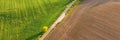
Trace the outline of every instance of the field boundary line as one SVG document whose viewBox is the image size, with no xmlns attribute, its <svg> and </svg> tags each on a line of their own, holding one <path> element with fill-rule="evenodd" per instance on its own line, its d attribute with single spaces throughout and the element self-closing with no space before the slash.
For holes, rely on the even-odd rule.
<svg viewBox="0 0 120 40">
<path fill-rule="evenodd" d="M 44 40 L 44 39 L 54 28 L 54 27 L 64 19 L 68 10 L 75 4 L 76 1 L 77 3 L 77 0 L 72 1 L 68 6 L 67 4 L 67 6 L 63 12 L 62 13 L 57 19 L 50 27 L 47 32 L 43 34 L 41 38 L 38 40 Z"/>
</svg>

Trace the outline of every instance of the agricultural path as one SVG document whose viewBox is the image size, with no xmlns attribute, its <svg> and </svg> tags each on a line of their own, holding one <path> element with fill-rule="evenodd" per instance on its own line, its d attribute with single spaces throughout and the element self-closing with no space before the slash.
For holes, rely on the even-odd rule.
<svg viewBox="0 0 120 40">
<path fill-rule="evenodd" d="M 54 28 L 54 30 L 43 40 L 120 40 L 120 20 L 119 22 L 120 18 L 120 13 L 119 15 L 120 11 L 119 12 L 120 8 L 120 4 L 119 2 L 120 0 L 84 0 L 84 1 L 74 8 L 72 12 L 68 15 L 65 18 L 61 23 L 56 26 L 56 28 Z"/>
</svg>

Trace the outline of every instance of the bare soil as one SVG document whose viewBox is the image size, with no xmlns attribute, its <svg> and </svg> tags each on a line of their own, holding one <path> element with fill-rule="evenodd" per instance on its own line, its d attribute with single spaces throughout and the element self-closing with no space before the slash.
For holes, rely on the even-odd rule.
<svg viewBox="0 0 120 40">
<path fill-rule="evenodd" d="M 120 40 L 120 4 L 119 0 L 106 0 L 106 2 L 103 0 L 86 0 L 78 6 L 74 8 L 74 9 L 65 19 L 65 20 L 58 25 L 57 26 L 45 39 L 46 40 Z"/>
</svg>

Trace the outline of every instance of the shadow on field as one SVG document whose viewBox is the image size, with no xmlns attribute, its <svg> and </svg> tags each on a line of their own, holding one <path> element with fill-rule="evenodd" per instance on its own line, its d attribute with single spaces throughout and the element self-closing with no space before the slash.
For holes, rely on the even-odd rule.
<svg viewBox="0 0 120 40">
<path fill-rule="evenodd" d="M 34 40 L 38 38 L 40 36 L 44 34 L 44 32 L 41 32 L 28 38 L 25 40 Z"/>
</svg>

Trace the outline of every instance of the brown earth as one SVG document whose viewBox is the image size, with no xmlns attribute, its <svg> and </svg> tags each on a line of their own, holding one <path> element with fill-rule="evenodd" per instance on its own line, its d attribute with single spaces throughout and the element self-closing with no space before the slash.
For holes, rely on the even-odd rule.
<svg viewBox="0 0 120 40">
<path fill-rule="evenodd" d="M 46 40 L 120 40 L 120 4 L 119 0 L 85 0 L 85 1 L 81 3 L 81 4 L 74 8 L 74 10 L 70 13 L 71 14 L 67 16 L 63 22 L 62 22 L 58 25 L 57 26 L 45 39 Z"/>
</svg>

